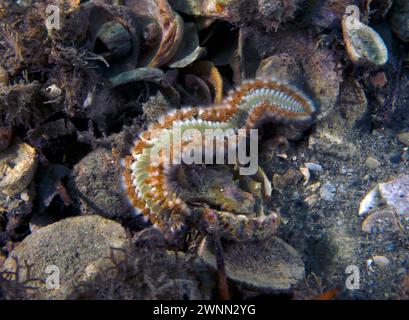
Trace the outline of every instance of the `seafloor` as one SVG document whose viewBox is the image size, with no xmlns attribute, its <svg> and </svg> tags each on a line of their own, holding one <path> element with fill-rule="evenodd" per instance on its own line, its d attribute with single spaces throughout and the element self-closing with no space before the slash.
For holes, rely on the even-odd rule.
<svg viewBox="0 0 409 320">
<path fill-rule="evenodd" d="M 0 299 L 298 299 L 319 300 L 342 299 L 409 299 L 409 46 L 409 1 L 401 0 L 67 0 L 1 0 L 0 13 Z M 285 82 L 309 97 L 317 109 L 306 116 L 308 121 L 298 121 L 298 114 L 258 114 L 254 121 L 259 135 L 257 158 L 262 174 L 252 177 L 237 176 L 235 169 L 226 165 L 181 165 L 165 185 L 174 188 L 190 211 L 170 208 L 156 212 L 152 207 L 148 216 L 136 215 L 135 204 L 123 178 L 124 163 L 141 133 L 172 110 L 187 107 L 197 108 L 228 105 L 226 98 L 256 80 Z M 278 215 L 276 226 L 240 225 L 241 221 L 251 221 Z M 166 227 L 168 222 L 181 215 L 181 230 Z M 233 222 L 222 223 L 222 212 L 229 212 Z M 217 113 L 212 121 L 225 122 L 224 113 Z M 351 13 L 357 20 L 352 26 L 347 23 Z M 265 195 L 265 187 L 271 184 L 271 195 Z"/>
</svg>

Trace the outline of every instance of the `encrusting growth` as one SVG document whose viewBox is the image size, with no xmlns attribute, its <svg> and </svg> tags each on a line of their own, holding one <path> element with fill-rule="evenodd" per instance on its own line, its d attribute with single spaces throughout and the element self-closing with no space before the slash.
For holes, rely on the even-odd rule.
<svg viewBox="0 0 409 320">
<path fill-rule="evenodd" d="M 206 108 L 192 107 L 175 110 L 162 117 L 158 122 L 151 124 L 147 130 L 143 132 L 135 142 L 129 156 L 124 159 L 123 185 L 127 194 L 127 198 L 138 214 L 143 214 L 157 227 L 162 230 L 166 229 L 173 232 L 179 230 L 186 225 L 186 219 L 191 211 L 172 184 L 170 179 L 172 171 L 177 165 L 173 161 L 176 157 L 176 152 L 183 152 L 190 144 L 195 142 L 195 135 L 184 135 L 189 129 L 193 129 L 202 134 L 207 130 L 220 130 L 232 132 L 237 135 L 238 129 L 252 129 L 257 127 L 261 121 L 279 124 L 304 124 L 312 122 L 316 109 L 315 105 L 307 96 L 297 89 L 280 81 L 256 79 L 252 81 L 246 81 L 237 89 L 229 94 L 227 98 L 219 105 Z M 263 237 L 264 233 L 273 231 L 278 222 L 277 215 L 273 214 L 260 217 L 250 217 L 217 210 L 222 228 L 221 235 L 226 238 L 239 241 L 252 237 Z M 180 132 L 183 137 L 178 150 L 173 139 L 175 135 L 175 130 Z M 200 141 L 200 146 L 204 148 L 205 155 L 207 145 Z M 151 155 L 157 155 L 154 159 Z"/>
</svg>

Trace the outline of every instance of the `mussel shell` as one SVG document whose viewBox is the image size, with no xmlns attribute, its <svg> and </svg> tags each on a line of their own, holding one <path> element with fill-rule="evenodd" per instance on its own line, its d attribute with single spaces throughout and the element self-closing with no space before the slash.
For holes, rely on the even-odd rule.
<svg viewBox="0 0 409 320">
<path fill-rule="evenodd" d="M 110 5 L 100 1 L 89 1 L 82 4 L 70 13 L 67 17 L 60 32 L 64 37 L 63 42 L 74 42 L 76 47 L 83 47 L 96 54 L 101 56 L 109 62 L 109 68 L 102 63 L 100 63 L 102 70 L 110 76 L 135 67 L 139 62 L 142 32 L 138 17 L 127 7 L 119 5 Z M 81 30 L 77 30 L 79 25 L 82 25 Z"/>
<path fill-rule="evenodd" d="M 138 20 L 143 30 L 144 38 L 144 46 L 147 42 L 149 50 L 144 52 L 141 62 L 138 66 L 149 67 L 160 67 L 170 62 L 176 53 L 182 41 L 184 31 L 184 22 L 180 15 L 172 9 L 167 0 L 124 0 L 123 4 L 131 10 L 138 16 Z"/>
<path fill-rule="evenodd" d="M 98 54 L 98 44 L 100 46 L 99 50 L 103 50 L 101 54 L 105 58 L 107 59 L 124 57 L 130 52 L 132 48 L 132 44 L 131 37 L 129 32 L 123 25 L 118 22 L 114 21 L 108 21 L 101 26 L 96 36 L 96 41 L 94 45 L 94 52 Z"/>
</svg>

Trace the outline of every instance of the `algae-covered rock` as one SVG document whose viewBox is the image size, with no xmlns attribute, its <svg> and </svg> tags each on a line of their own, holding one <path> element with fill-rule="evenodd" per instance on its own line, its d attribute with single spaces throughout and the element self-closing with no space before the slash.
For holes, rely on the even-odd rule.
<svg viewBox="0 0 409 320">
<path fill-rule="evenodd" d="M 119 165 L 110 151 L 100 148 L 89 154 L 78 163 L 73 169 L 69 184 L 69 188 L 72 190 L 74 198 L 78 200 L 82 214 L 96 214 L 123 222 L 128 221 L 134 217 L 132 208 L 127 202 L 124 197 L 121 185 L 121 173 Z"/>
<path fill-rule="evenodd" d="M 30 235 L 13 250 L 3 266 L 2 271 L 16 272 L 16 265 L 20 265 L 18 277 L 21 281 L 28 280 L 26 264 L 31 265 L 30 273 L 31 285 L 40 288 L 35 293 L 36 297 L 63 299 L 79 277 L 83 274 L 87 264 L 109 255 L 111 248 L 125 248 L 127 244 L 125 230 L 116 222 L 97 216 L 68 218 L 45 227 Z M 58 281 L 54 277 L 53 285 L 47 287 L 47 277 L 53 275 L 58 276 Z"/>
</svg>

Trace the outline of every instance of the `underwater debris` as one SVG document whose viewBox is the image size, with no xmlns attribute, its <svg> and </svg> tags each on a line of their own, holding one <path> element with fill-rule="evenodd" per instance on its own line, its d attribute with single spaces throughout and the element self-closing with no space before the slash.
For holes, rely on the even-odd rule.
<svg viewBox="0 0 409 320">
<path fill-rule="evenodd" d="M 178 300 L 187 300 L 210 299 L 203 294 L 203 286 L 209 286 L 211 291 L 214 285 L 210 277 L 206 279 L 208 283 L 202 283 L 201 276 L 205 278 L 208 273 L 207 268 L 196 258 L 181 252 L 174 253 L 154 246 L 149 242 L 149 247 L 125 248 L 111 248 L 109 255 L 88 264 L 84 271 L 83 276 L 79 278 L 73 291 L 70 295 L 70 299 L 102 299 L 149 300 L 153 299 Z"/>
<path fill-rule="evenodd" d="M 4 123 L 11 125 L 23 125 L 28 127 L 33 126 L 39 122 L 45 111 L 44 108 L 40 108 L 41 101 L 40 84 L 36 82 L 28 83 L 29 84 L 21 83 L 9 86 L 0 86 L 0 115 L 5 118 Z"/>
<path fill-rule="evenodd" d="M 359 65 L 367 65 L 382 66 L 387 62 L 389 57 L 388 50 L 383 40 L 379 34 L 370 27 L 361 22 L 357 19 L 348 16 L 344 16 L 342 20 L 342 26 L 343 36 L 349 58 L 355 63 Z M 350 19 L 354 19 L 352 23 Z"/>
</svg>

